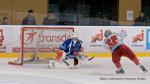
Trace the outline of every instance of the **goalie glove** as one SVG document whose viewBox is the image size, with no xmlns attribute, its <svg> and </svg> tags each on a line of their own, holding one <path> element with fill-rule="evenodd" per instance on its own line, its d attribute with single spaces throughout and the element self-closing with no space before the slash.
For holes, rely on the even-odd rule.
<svg viewBox="0 0 150 84">
<path fill-rule="evenodd" d="M 83 60 L 87 59 L 86 53 L 82 52 L 80 52 L 78 56 L 79 59 L 82 60 Z"/>
</svg>

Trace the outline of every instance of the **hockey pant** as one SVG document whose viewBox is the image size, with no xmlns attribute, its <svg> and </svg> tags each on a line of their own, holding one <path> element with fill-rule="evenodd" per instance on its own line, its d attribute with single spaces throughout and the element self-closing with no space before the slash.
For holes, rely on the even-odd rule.
<svg viewBox="0 0 150 84">
<path fill-rule="evenodd" d="M 112 60 L 115 65 L 117 68 L 121 68 L 122 65 L 121 65 L 120 61 L 122 56 L 124 56 L 128 58 L 137 65 L 139 65 L 140 64 L 138 59 L 134 53 L 130 48 L 125 45 L 121 45 L 117 48 L 116 48 L 114 52 L 112 52 Z"/>
</svg>

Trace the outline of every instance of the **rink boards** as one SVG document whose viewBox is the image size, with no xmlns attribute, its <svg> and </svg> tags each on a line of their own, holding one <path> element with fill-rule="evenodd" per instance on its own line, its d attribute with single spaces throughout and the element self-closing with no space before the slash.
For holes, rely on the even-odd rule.
<svg viewBox="0 0 150 84">
<path fill-rule="evenodd" d="M 111 53 L 106 49 L 105 50 L 103 42 L 105 38 L 104 39 L 104 34 L 105 30 L 109 29 L 113 31 L 114 32 L 121 33 L 122 30 L 126 32 L 127 34 L 126 38 L 124 39 L 124 43 L 130 47 L 136 54 L 137 56 L 142 57 L 149 57 L 150 55 L 150 28 L 149 26 L 145 27 L 141 26 L 142 27 L 136 26 L 25 26 L 13 25 L 9 25 L 7 26 L 0 26 L 0 58 L 11 58 L 18 57 L 20 54 L 20 50 L 19 52 L 20 46 L 21 48 L 20 41 L 21 29 L 24 27 L 41 28 L 48 27 L 52 27 L 56 28 L 60 27 L 65 28 L 74 28 L 75 31 L 79 33 L 79 37 L 83 42 L 84 49 L 88 56 L 91 57 L 93 56 L 98 57 L 111 57 Z M 95 42 L 97 43 L 92 43 L 93 37 L 97 35 L 100 38 Z M 44 55 L 45 53 L 47 57 L 53 57 L 54 55 L 54 53 L 45 52 Z"/>
<path fill-rule="evenodd" d="M 98 52 L 100 53 L 93 52 L 89 52 L 87 53 L 88 57 L 94 57 L 92 56 L 96 57 L 105 58 L 110 58 L 112 56 L 111 53 L 108 52 L 104 53 Z M 19 58 L 17 57 L 21 54 L 19 53 L 1 53 L 0 56 L 0 58 Z M 135 54 L 139 57 L 150 57 L 150 53 L 148 52 L 136 52 Z M 46 55 L 47 57 L 44 56 L 44 58 L 48 58 L 51 57 L 49 58 L 54 58 L 57 56 L 53 53 L 47 53 Z"/>
</svg>

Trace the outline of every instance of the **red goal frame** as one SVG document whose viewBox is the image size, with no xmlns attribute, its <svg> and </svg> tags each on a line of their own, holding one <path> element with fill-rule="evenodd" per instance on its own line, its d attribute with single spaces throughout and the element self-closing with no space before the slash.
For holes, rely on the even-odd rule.
<svg viewBox="0 0 150 84">
<path fill-rule="evenodd" d="M 59 29 L 57 30 L 63 29 L 72 30 L 73 33 L 74 31 L 74 27 L 54 27 L 56 26 L 52 27 L 53 26 L 49 27 L 22 27 L 21 29 L 20 42 L 20 55 L 22 55 L 18 57 L 20 57 L 20 62 L 13 62 L 9 61 L 8 64 L 13 65 L 23 65 L 24 63 L 24 52 L 23 54 L 24 50 L 24 43 L 25 35 L 24 34 L 26 30 L 31 29 L 35 29 L 39 30 L 40 28 L 40 30 L 49 29 L 57 29 L 55 30 Z"/>
</svg>

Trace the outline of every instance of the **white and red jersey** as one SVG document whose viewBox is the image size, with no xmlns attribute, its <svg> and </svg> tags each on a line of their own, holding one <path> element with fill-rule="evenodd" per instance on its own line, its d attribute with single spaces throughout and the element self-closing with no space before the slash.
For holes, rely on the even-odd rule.
<svg viewBox="0 0 150 84">
<path fill-rule="evenodd" d="M 123 44 L 123 40 L 125 36 L 121 34 L 113 34 L 111 35 L 104 40 L 105 47 L 113 52 L 116 48 Z"/>
</svg>

